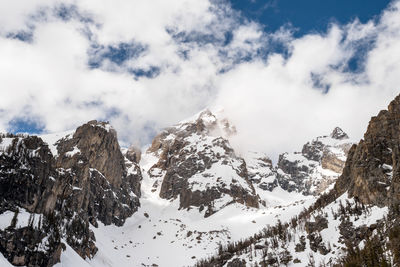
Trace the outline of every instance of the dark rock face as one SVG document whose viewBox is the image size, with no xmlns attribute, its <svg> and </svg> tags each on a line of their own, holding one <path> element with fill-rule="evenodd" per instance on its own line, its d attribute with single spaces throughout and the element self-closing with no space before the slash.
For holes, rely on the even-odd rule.
<svg viewBox="0 0 400 267">
<path fill-rule="evenodd" d="M 324 144 L 320 141 L 317 139 L 315 140 L 314 140 L 305 144 L 302 149 L 302 153 L 306 159 L 307 158 L 309 160 L 317 161 L 321 160 L 323 152 L 324 146 Z"/>
<path fill-rule="evenodd" d="M 20 266 L 51 266 L 57 263 L 59 259 L 62 251 L 66 246 L 54 238 L 57 238 L 56 228 L 50 227 L 47 221 L 43 221 L 44 229 L 36 229 L 32 227 L 25 227 L 17 229 L 13 227 L 7 227 L 4 231 L 0 231 L 0 245 L 1 249 L 0 251 L 13 265 Z M 43 244 L 44 238 L 48 238 L 48 244 Z"/>
<path fill-rule="evenodd" d="M 41 226 L 25 225 L 0 230 L 0 250 L 11 263 L 17 261 L 18 265 L 37 266 L 50 266 L 59 261 L 62 245 L 61 238 L 65 239 L 70 246 L 80 255 L 84 258 L 91 258 L 97 251 L 94 234 L 89 227 L 89 223 L 97 227 L 97 220 L 107 225 L 111 224 L 122 225 L 126 219 L 136 211 L 139 205 L 141 173 L 138 165 L 125 158 L 120 151 L 115 131 L 106 123 L 92 121 L 76 129 L 74 134 L 61 139 L 55 144 L 58 154 L 53 155 L 49 146 L 39 137 L 34 136 L 4 137 L 2 143 L 4 149 L 0 153 L 0 214 L 9 211 L 17 212 L 21 208 L 23 213 L 41 214 Z M 24 236 L 24 239 L 12 239 L 12 245 L 8 240 L 10 235 Z M 38 242 L 45 237 L 53 244 L 42 244 Z M 37 250 L 38 246 L 45 249 Z"/>
<path fill-rule="evenodd" d="M 283 189 L 290 192 L 298 192 L 307 195 L 318 195 L 326 190 L 329 186 L 333 184 L 342 172 L 348 151 L 353 143 L 349 140 L 347 136 L 340 128 L 336 127 L 329 136 L 321 136 L 305 144 L 300 152 L 286 153 L 280 154 L 277 166 L 272 166 L 271 160 L 267 156 L 254 152 L 248 153 L 245 158 L 249 175 L 251 181 L 258 190 L 271 191 L 279 186 Z"/>
<path fill-rule="evenodd" d="M 383 110 L 377 116 L 372 117 L 367 130 L 359 144 L 352 147 L 342 175 L 334 188 L 340 193 L 344 192 L 348 190 L 350 196 L 356 197 L 365 204 L 372 204 L 380 206 L 390 205 L 397 210 L 400 203 L 400 171 L 399 167 L 400 157 L 399 151 L 400 143 L 400 95 L 390 103 L 388 110 Z"/>
<path fill-rule="evenodd" d="M 236 155 L 226 139 L 218 135 L 230 126 L 224 121 L 221 128 L 220 122 L 208 111 L 204 111 L 196 121 L 184 123 L 168 129 L 156 136 L 148 152 L 158 155 L 159 160 L 149 171 L 150 176 L 155 178 L 162 177 L 162 181 L 155 181 L 155 189 L 160 183 L 160 198 L 171 199 L 180 198 L 180 208 L 199 207 L 201 212 L 206 207 L 205 216 L 209 216 L 224 206 L 234 202 L 241 203 L 253 207 L 258 207 L 258 198 L 252 185 L 249 180 L 245 161 Z M 212 135 L 217 132 L 216 136 Z"/>
<path fill-rule="evenodd" d="M 227 263 L 227 267 L 246 267 L 246 261 L 244 260 L 237 259 L 233 259 L 233 260 Z"/>
<path fill-rule="evenodd" d="M 107 124 L 102 122 L 92 121 L 82 126 L 78 127 L 72 138 L 60 141 L 57 146 L 59 154 L 56 161 L 56 167 L 65 170 L 71 169 L 76 175 L 72 185 L 73 205 L 76 210 L 80 209 L 87 210 L 91 221 L 98 219 L 106 225 L 113 223 L 117 225 L 122 225 L 127 217 L 131 216 L 138 206 L 138 196 L 140 196 L 140 183 L 141 177 L 140 168 L 135 164 L 125 159 L 121 152 L 115 131 Z M 126 163 L 131 167 L 128 174 Z"/>
<path fill-rule="evenodd" d="M 0 156 L 0 172 L 1 176 L 0 183 L 0 207 L 4 210 L 13 205 L 17 205 L 33 212 L 40 208 L 39 195 L 45 189 L 47 184 L 54 183 L 48 178 L 58 175 L 53 167 L 55 162 L 48 147 L 40 138 L 33 136 L 27 137 L 15 137 L 3 138 L 3 142 L 8 141 L 9 145 L 4 152 Z"/>
<path fill-rule="evenodd" d="M 321 232 L 323 229 L 328 228 L 328 220 L 325 218 L 321 216 L 317 216 L 314 222 L 306 222 L 305 224 L 306 232 L 308 233 L 317 232 Z"/>
<path fill-rule="evenodd" d="M 127 151 L 125 154 L 125 157 L 132 162 L 139 163 L 141 159 L 141 150 L 138 148 L 134 146 L 131 146 Z"/>
<path fill-rule="evenodd" d="M 62 244 L 61 243 L 57 225 L 51 221 L 44 218 L 42 224 L 42 229 L 36 229 L 28 225 L 20 228 L 15 228 L 18 218 L 18 212 L 20 207 L 32 212 L 42 209 L 41 199 L 41 194 L 45 191 L 47 186 L 52 187 L 55 182 L 48 177 L 57 177 L 57 173 L 53 167 L 54 160 L 48 147 L 40 138 L 32 136 L 26 137 L 13 137 L 3 138 L 3 144 L 7 141 L 9 145 L 4 152 L 0 156 L 0 214 L 9 211 L 15 214 L 13 221 L 9 227 L 5 229 L 0 229 L 0 251 L 13 265 L 42 266 L 50 266 L 56 263 L 59 259 Z M 38 248 L 45 237 L 49 240 L 48 246 L 46 246 L 40 250 Z"/>
</svg>

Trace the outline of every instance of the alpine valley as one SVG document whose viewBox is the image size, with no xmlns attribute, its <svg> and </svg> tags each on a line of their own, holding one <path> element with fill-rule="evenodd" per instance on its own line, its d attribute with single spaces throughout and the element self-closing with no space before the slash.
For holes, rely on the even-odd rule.
<svg viewBox="0 0 400 267">
<path fill-rule="evenodd" d="M 238 151 L 230 144 L 237 131 L 223 113 L 206 110 L 159 133 L 146 148 L 120 147 L 116 131 L 107 122 L 91 121 L 70 132 L 36 136 L 32 135 L 4 133 L 0 135 L 0 266 L 63 266 L 67 267 L 94 266 L 151 266 L 155 267 L 204 266 L 242 267 L 247 266 L 400 266 L 400 95 L 389 104 L 388 108 L 372 118 L 362 140 L 356 143 L 339 126 L 324 135 L 312 138 L 295 152 L 282 153 L 275 164 L 263 153 L 256 151 Z"/>
</svg>

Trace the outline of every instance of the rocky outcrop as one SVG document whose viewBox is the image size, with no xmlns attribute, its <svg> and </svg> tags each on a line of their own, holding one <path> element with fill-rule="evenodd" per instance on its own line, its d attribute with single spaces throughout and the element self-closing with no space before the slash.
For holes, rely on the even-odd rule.
<svg viewBox="0 0 400 267">
<path fill-rule="evenodd" d="M 132 162 L 137 163 L 139 163 L 141 159 L 141 150 L 135 146 L 130 146 L 126 152 L 125 155 L 126 158 Z"/>
<path fill-rule="evenodd" d="M 76 210 L 82 209 L 88 212 L 90 220 L 94 223 L 98 219 L 106 225 L 113 223 L 117 225 L 122 225 L 127 217 L 131 216 L 138 206 L 138 198 L 140 195 L 140 182 L 141 178 L 140 167 L 136 164 L 124 158 L 118 143 L 116 132 L 111 126 L 103 122 L 92 121 L 79 127 L 71 138 L 60 140 L 57 144 L 58 155 L 56 161 L 56 168 L 64 170 L 70 170 L 75 175 L 72 184 L 74 190 L 72 193 L 74 199 L 72 204 Z M 130 169 L 126 168 L 129 163 Z"/>
<path fill-rule="evenodd" d="M 81 160 L 82 161 L 91 168 L 95 169 L 102 173 L 113 187 L 118 187 L 121 185 L 123 177 L 126 176 L 126 172 L 124 162 L 124 157 L 122 154 L 118 143 L 116 131 L 108 124 L 104 122 L 91 121 L 79 127 L 78 127 L 72 137 L 72 138 L 60 140 L 57 145 L 58 155 L 56 165 L 57 168 L 62 168 L 66 169 L 71 168 Z"/>
<path fill-rule="evenodd" d="M 58 226 L 54 222 L 54 220 L 43 220 L 41 230 L 28 225 L 16 226 L 19 219 L 19 209 L 23 208 L 33 213 L 38 210 L 42 210 L 41 196 L 47 188 L 51 188 L 54 184 L 53 177 L 57 177 L 58 173 L 54 168 L 55 161 L 48 147 L 40 138 L 32 136 L 17 136 L 9 136 L 2 138 L 0 158 L 0 215 L 8 212 L 14 214 L 9 227 L 0 230 L 0 251 L 13 265 L 42 266 L 50 266 L 54 264 L 59 260 L 61 243 Z M 49 240 L 47 245 L 41 243 L 43 239 Z M 49 217 L 54 218 L 54 214 L 52 211 Z"/>
<path fill-rule="evenodd" d="M 262 190 L 267 191 L 271 191 L 278 186 L 278 181 L 276 178 L 276 170 L 272 163 L 271 159 L 266 155 L 262 153 L 256 152 L 248 152 L 245 156 L 248 172 L 249 178 L 253 185 Z"/>
<path fill-rule="evenodd" d="M 376 116 L 371 118 L 366 132 L 363 139 L 359 143 L 351 148 L 343 173 L 335 187 L 336 191 L 340 193 L 348 191 L 350 196 L 356 197 L 365 204 L 372 204 L 380 206 L 392 206 L 395 210 L 399 210 L 400 198 L 400 155 L 399 151 L 400 145 L 400 96 L 397 96 L 389 105 L 387 110 L 383 110 Z"/>
<path fill-rule="evenodd" d="M 301 152 L 288 153 L 280 154 L 277 166 L 277 178 L 278 182 L 283 189 L 290 191 L 294 191 L 301 192 L 306 195 L 310 194 L 317 195 L 325 191 L 328 187 L 334 183 L 341 173 L 344 167 L 347 155 L 350 148 L 353 143 L 343 131 L 337 126 L 329 136 L 320 136 L 304 145 Z"/>
<path fill-rule="evenodd" d="M 35 136 L 3 136 L 0 148 L 0 213 L 15 212 L 18 221 L 18 211 L 30 214 L 41 214 L 40 226 L 31 223 L 17 227 L 9 227 L 0 230 L 0 250 L 10 262 L 18 262 L 18 265 L 37 266 L 50 266 L 59 261 L 61 242 L 62 238 L 80 255 L 84 258 L 91 258 L 97 252 L 94 233 L 89 229 L 89 224 L 96 226 L 98 221 L 107 225 L 111 224 L 122 225 L 126 219 L 136 211 L 139 205 L 141 172 L 138 165 L 123 156 L 119 147 L 115 130 L 107 123 L 92 121 L 80 127 L 73 133 L 59 140 L 54 144 L 48 144 L 39 137 Z M 24 236 L 24 239 L 13 239 L 9 241 L 9 235 Z M 42 240 L 51 240 L 43 244 Z"/>
<path fill-rule="evenodd" d="M 341 128 L 337 127 L 335 127 L 335 128 L 330 135 L 331 138 L 338 140 L 349 139 L 349 137 Z"/>
<path fill-rule="evenodd" d="M 180 199 L 180 208 L 198 207 L 201 212 L 205 210 L 205 216 L 209 216 L 228 204 L 236 202 L 252 207 L 258 207 L 259 200 L 249 179 L 245 161 L 236 155 L 225 136 L 235 131 L 225 120 L 219 121 L 210 111 L 204 111 L 195 119 L 167 129 L 154 138 L 151 148 L 147 151 L 158 157 L 158 161 L 149 171 L 150 176 L 155 180 L 154 190 L 159 190 L 160 197 L 167 199 Z"/>
</svg>

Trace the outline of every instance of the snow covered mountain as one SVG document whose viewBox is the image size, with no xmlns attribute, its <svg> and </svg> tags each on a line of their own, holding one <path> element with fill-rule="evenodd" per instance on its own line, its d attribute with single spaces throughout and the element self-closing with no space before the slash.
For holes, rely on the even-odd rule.
<svg viewBox="0 0 400 267">
<path fill-rule="evenodd" d="M 155 191 L 159 191 L 160 198 L 169 199 L 179 198 L 180 208 L 189 208 L 198 207 L 200 212 L 204 212 L 204 216 L 207 217 L 233 202 L 237 202 L 249 207 L 259 208 L 259 199 L 251 182 L 249 181 L 245 161 L 236 155 L 228 140 L 223 137 L 233 131 L 228 124 L 224 124 L 215 117 L 209 110 L 203 112 L 193 121 L 184 122 L 168 129 L 157 135 L 148 151 L 158 158 L 157 162 L 149 171 L 149 176 L 156 180 L 153 186 Z"/>
<path fill-rule="evenodd" d="M 382 217 L 389 213 L 388 204 L 372 189 L 368 193 L 382 205 L 366 201 L 360 181 L 348 184 L 344 174 L 364 173 L 358 167 L 355 172 L 346 158 L 365 155 L 351 147 L 354 142 L 338 127 L 330 135 L 320 136 L 305 144 L 300 152 L 282 153 L 276 166 L 263 152 L 248 152 L 240 155 L 228 142 L 237 129 L 226 119 L 206 110 L 191 118 L 166 129 L 155 137 L 151 145 L 142 150 L 132 147 L 127 149 L 119 147 L 115 130 L 107 123 L 92 121 L 71 132 L 42 136 L 24 136 L 2 135 L 0 139 L 0 261 L 16 265 L 39 266 L 181 266 L 228 266 L 287 265 L 305 266 L 311 262 L 333 264 L 335 260 L 348 255 L 345 241 L 357 236 L 354 246 L 365 243 L 366 232 L 371 232 Z M 385 162 L 378 166 L 386 176 L 394 166 L 385 155 Z M 390 180 L 382 180 L 386 189 Z M 346 172 L 339 178 L 344 166 Z M 395 150 L 396 144 L 389 148 Z"/>
<path fill-rule="evenodd" d="M 207 266 L 322 266 L 398 266 L 400 262 L 400 193 L 399 151 L 400 143 L 399 133 L 400 117 L 400 95 L 390 103 L 388 110 L 384 110 L 371 119 L 363 140 L 349 150 L 348 155 L 342 175 L 338 178 L 332 190 L 322 195 L 308 208 L 285 222 L 279 222 L 272 226 L 268 226 L 258 233 L 246 239 L 220 247 L 217 253 L 213 256 L 198 262 L 196 267 Z"/>
</svg>

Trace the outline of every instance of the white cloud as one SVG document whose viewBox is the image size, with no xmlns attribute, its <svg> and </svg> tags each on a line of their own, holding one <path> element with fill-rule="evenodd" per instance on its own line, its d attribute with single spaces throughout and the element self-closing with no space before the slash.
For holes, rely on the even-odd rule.
<svg viewBox="0 0 400 267">
<path fill-rule="evenodd" d="M 32 1 L 26 0 L 14 0 L 12 1 L 0 1 L 0 33 L 20 31 L 20 30 L 24 31 L 29 30 L 28 25 L 32 24 L 31 23 L 31 16 L 36 14 L 38 10 L 52 3 L 52 0 L 36 0 Z"/>
<path fill-rule="evenodd" d="M 400 28 L 397 22 L 400 18 L 399 2 L 393 4 L 393 8 L 386 11 L 377 25 L 371 21 L 365 24 L 356 21 L 348 25 L 341 26 L 333 25 L 326 35 L 312 34 L 296 39 L 288 39 L 291 55 L 286 59 L 277 54 L 270 56 L 267 62 L 258 61 L 240 65 L 220 78 L 218 86 L 220 92 L 216 103 L 224 107 L 229 116 L 233 119 L 241 133 L 235 141 L 237 146 L 268 151 L 276 160 L 278 154 L 284 151 L 300 149 L 302 144 L 312 137 L 327 133 L 336 126 L 341 126 L 354 138 L 361 138 L 366 129 L 369 119 L 382 109 L 399 93 L 400 74 Z M 360 73 L 348 72 L 344 66 L 359 47 L 367 42 L 369 51 L 365 56 L 365 70 Z M 320 75 L 323 83 L 329 85 L 329 90 L 326 94 L 317 88 L 313 88 L 311 73 Z M 369 44 L 372 38 L 375 43 Z"/>
<path fill-rule="evenodd" d="M 338 124 L 357 138 L 361 137 L 369 118 L 386 105 L 398 92 L 400 65 L 400 14 L 397 1 L 387 10 L 378 22 L 369 21 L 365 24 L 355 21 L 347 25 L 332 25 L 326 34 L 312 34 L 297 38 L 293 37 L 290 27 L 284 27 L 276 33 L 267 33 L 255 22 L 241 20 L 238 14 L 225 4 L 214 4 L 209 1 L 183 0 L 116 1 L 82 0 L 50 1 L 38 0 L 2 1 L 0 9 L 0 94 L 1 130 L 8 128 L 11 120 L 18 117 L 39 121 L 45 125 L 45 131 L 59 131 L 69 129 L 94 118 L 111 120 L 125 142 L 145 142 L 154 131 L 177 122 L 208 106 L 223 106 L 241 133 L 235 142 L 238 146 L 263 150 L 275 157 L 283 151 L 295 149 L 311 137 L 325 133 Z M 87 66 L 94 49 L 109 50 L 109 46 L 132 42 L 144 46 L 144 51 L 118 65 L 108 59 L 99 59 L 100 68 L 93 69 Z M 359 73 L 346 72 L 345 64 L 362 45 L 369 50 L 364 59 L 365 69 Z M 67 8 L 74 6 L 76 12 L 71 15 L 71 19 L 59 18 L 54 11 L 61 3 Z M 264 58 L 274 42 L 280 42 L 288 47 L 288 55 L 272 54 Z M 28 42 L 7 38 L 8 34 L 32 30 L 32 40 Z M 158 76 L 134 78 L 131 70 L 148 70 L 158 68 Z M 323 88 L 314 88 L 316 78 Z M 322 93 L 325 87 L 330 88 L 327 94 Z M 31 17 L 41 12 L 38 20 Z M 226 45 L 227 36 L 231 36 L 231 41 Z"/>
</svg>

